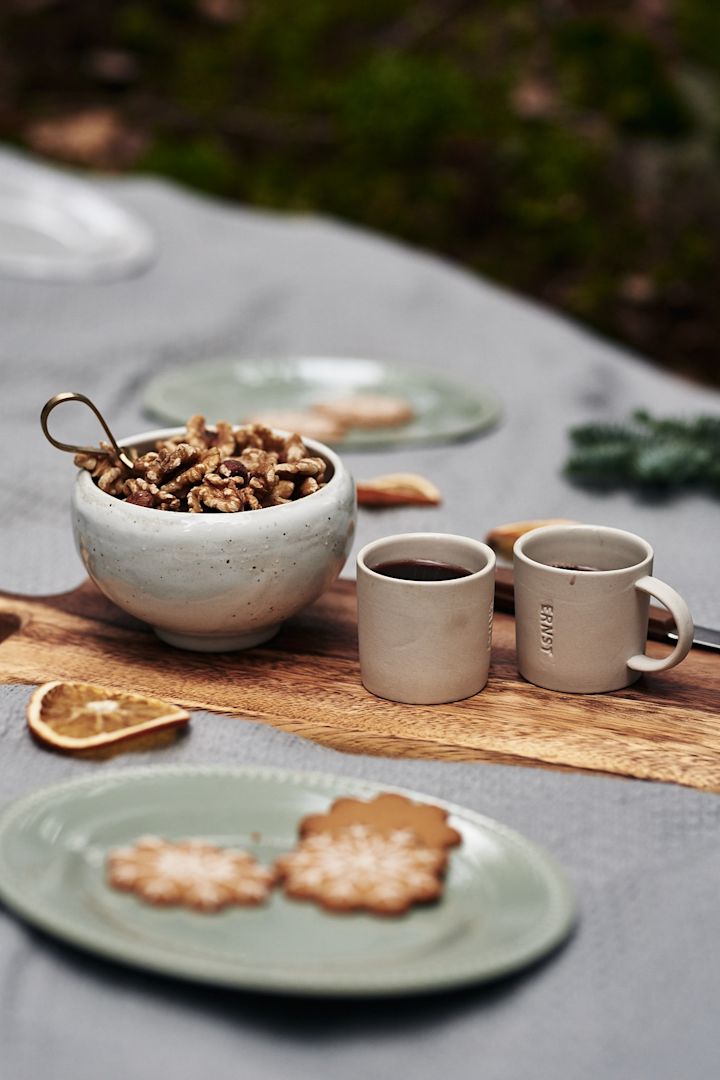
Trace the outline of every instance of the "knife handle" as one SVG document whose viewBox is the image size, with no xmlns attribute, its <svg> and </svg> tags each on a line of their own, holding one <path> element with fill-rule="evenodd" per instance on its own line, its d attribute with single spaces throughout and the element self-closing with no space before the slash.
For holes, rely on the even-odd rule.
<svg viewBox="0 0 720 1080">
<path fill-rule="evenodd" d="M 512 569 L 508 567 L 496 567 L 495 588 L 495 606 L 497 610 L 514 614 L 514 586 Z M 675 629 L 674 619 L 668 611 L 655 605 L 650 605 L 649 614 L 648 637 L 655 640 L 666 640 L 669 633 Z"/>
</svg>

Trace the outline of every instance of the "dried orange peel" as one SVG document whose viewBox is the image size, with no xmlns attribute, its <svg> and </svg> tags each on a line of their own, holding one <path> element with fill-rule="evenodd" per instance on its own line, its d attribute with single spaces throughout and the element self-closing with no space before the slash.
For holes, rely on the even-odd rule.
<svg viewBox="0 0 720 1080">
<path fill-rule="evenodd" d="M 38 687 L 30 698 L 27 709 L 27 719 L 30 730 L 42 742 L 62 751 L 81 751 L 100 748 L 151 733 L 176 727 L 189 723 L 190 713 L 162 700 L 137 694 L 112 690 L 98 685 L 75 682 L 53 681 Z"/>
</svg>

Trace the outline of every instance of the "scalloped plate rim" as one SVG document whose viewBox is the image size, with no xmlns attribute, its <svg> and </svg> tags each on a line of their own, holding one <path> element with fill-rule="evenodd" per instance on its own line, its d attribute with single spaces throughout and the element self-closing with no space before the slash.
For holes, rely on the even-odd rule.
<svg viewBox="0 0 720 1080">
<path fill-rule="evenodd" d="M 238 368 L 249 374 L 258 370 L 260 378 L 252 381 L 261 388 L 272 380 L 271 374 L 263 375 L 263 369 L 271 365 L 297 371 L 296 378 L 303 382 L 302 367 L 333 364 L 337 373 L 341 370 L 338 365 L 356 366 L 363 365 L 376 371 L 376 381 L 358 382 L 349 377 L 346 382 L 338 381 L 342 394 L 380 390 L 384 387 L 394 395 L 407 395 L 413 405 L 419 391 L 425 391 L 434 397 L 437 409 L 447 404 L 448 408 L 439 424 L 433 425 L 422 414 L 408 425 L 392 428 L 354 429 L 343 439 L 331 443 L 335 448 L 352 452 L 384 448 L 427 445 L 464 440 L 490 430 L 501 420 L 502 411 L 498 398 L 490 389 L 470 386 L 422 367 L 414 368 L 393 361 L 370 357 L 309 353 L 288 355 L 243 356 L 230 354 L 206 358 L 156 374 L 146 384 L 141 398 L 144 412 L 166 424 L 181 424 L 197 410 L 188 399 L 182 410 L 166 400 L 170 393 L 182 393 L 182 384 L 196 374 L 199 381 L 211 373 L 216 376 L 227 368 Z M 262 401 L 249 407 L 254 411 L 308 406 L 282 401 L 275 405 Z M 232 423 L 241 422 L 240 417 L 229 417 Z M 223 406 L 218 401 L 218 417 Z M 307 379 L 306 386 L 316 385 Z"/>
<path fill-rule="evenodd" d="M 572 933 L 577 919 L 577 903 L 571 886 L 553 857 L 512 828 L 463 806 L 404 787 L 330 773 L 305 771 L 269 766 L 218 766 L 168 765 L 129 768 L 53 784 L 14 801 L 0 811 L 0 872 L 0 899 L 18 916 L 59 940 L 124 965 L 190 981 L 254 991 L 311 996 L 365 997 L 411 995 L 487 982 L 523 969 L 556 950 Z M 343 793 L 365 797 L 383 791 L 399 792 L 416 801 L 427 800 L 446 809 L 455 821 L 489 831 L 516 846 L 548 887 L 550 902 L 538 931 L 517 950 L 500 950 L 486 962 L 451 963 L 447 968 L 433 960 L 415 965 L 407 975 L 395 970 L 392 978 L 383 972 L 373 977 L 353 971 L 343 977 L 332 971 L 308 978 L 306 971 L 288 964 L 284 972 L 266 971 L 252 965 L 234 967 L 166 951 L 163 947 L 149 950 L 145 940 L 128 954 L 127 940 L 114 941 L 110 925 L 109 938 L 88 930 L 79 919 L 76 924 L 55 915 L 33 893 L 13 882 L 6 863 L 5 843 L 15 824 L 21 822 L 23 815 L 57 796 L 130 781 L 157 778 L 187 779 L 196 776 L 219 776 L 309 787 L 312 791 L 342 788 Z"/>
</svg>

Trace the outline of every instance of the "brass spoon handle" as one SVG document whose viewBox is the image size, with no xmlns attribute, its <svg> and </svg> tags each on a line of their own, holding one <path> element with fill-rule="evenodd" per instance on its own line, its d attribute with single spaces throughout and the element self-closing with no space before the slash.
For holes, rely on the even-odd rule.
<svg viewBox="0 0 720 1080">
<path fill-rule="evenodd" d="M 101 424 L 116 455 L 125 466 L 132 469 L 133 465 L 132 459 L 119 447 L 116 440 L 102 414 L 93 402 L 86 396 L 77 392 L 62 392 L 55 395 L 45 403 L 41 413 L 41 424 L 44 435 L 52 445 L 61 450 L 74 453 L 84 453 L 96 455 L 107 455 L 110 451 L 99 448 L 73 445 L 61 442 L 52 436 L 48 429 L 48 418 L 55 407 L 63 402 L 78 401 L 88 406 L 92 411 Z"/>
</svg>

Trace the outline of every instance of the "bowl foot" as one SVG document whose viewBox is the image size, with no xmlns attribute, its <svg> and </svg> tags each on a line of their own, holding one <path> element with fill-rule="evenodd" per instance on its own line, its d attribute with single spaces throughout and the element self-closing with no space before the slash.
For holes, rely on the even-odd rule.
<svg viewBox="0 0 720 1080">
<path fill-rule="evenodd" d="M 164 642 L 180 649 L 204 652 L 222 652 L 248 649 L 264 643 L 271 639 L 280 629 L 281 622 L 268 627 L 243 633 L 222 635 L 208 634 L 187 634 L 177 633 L 153 626 L 154 633 Z"/>
</svg>

